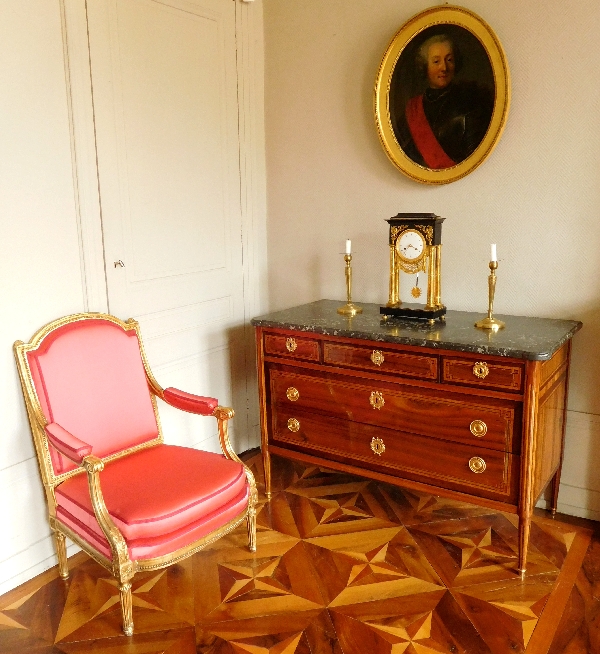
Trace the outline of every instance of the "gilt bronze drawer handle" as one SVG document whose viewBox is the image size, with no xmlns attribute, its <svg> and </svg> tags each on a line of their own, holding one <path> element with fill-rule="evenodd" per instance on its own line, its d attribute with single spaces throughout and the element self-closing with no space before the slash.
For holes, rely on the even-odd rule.
<svg viewBox="0 0 600 654">
<path fill-rule="evenodd" d="M 473 367 L 473 373 L 477 378 L 481 379 L 485 379 L 489 373 L 489 368 L 486 362 L 476 362 Z"/>
<path fill-rule="evenodd" d="M 380 438 L 373 437 L 370 444 L 371 449 L 376 455 L 380 456 L 384 453 L 386 448 L 384 443 L 382 439 Z"/>
<path fill-rule="evenodd" d="M 473 435 L 480 438 L 486 435 L 487 431 L 487 427 L 486 423 L 480 420 L 475 420 L 470 423 L 470 430 Z"/>
<path fill-rule="evenodd" d="M 293 402 L 297 401 L 299 398 L 299 392 L 296 388 L 292 387 L 289 387 L 286 392 L 287 399 Z"/>
<path fill-rule="evenodd" d="M 371 405 L 374 409 L 380 409 L 384 406 L 385 402 L 382 393 L 377 391 L 373 391 L 370 395 L 369 401 Z"/>
<path fill-rule="evenodd" d="M 380 366 L 383 364 L 384 360 L 384 356 L 382 352 L 378 350 L 374 350 L 371 355 L 371 360 L 376 366 Z"/>
<path fill-rule="evenodd" d="M 294 418 L 290 418 L 287 423 L 288 429 L 293 432 L 298 432 L 300 428 L 300 424 L 298 420 Z"/>
<path fill-rule="evenodd" d="M 482 458 L 478 457 L 472 457 L 469 461 L 469 467 L 471 471 L 477 474 L 485 472 L 486 467 L 486 463 Z"/>
<path fill-rule="evenodd" d="M 292 337 L 290 337 L 286 339 L 286 349 L 291 353 L 293 353 L 297 348 L 297 344 L 296 340 Z"/>
</svg>

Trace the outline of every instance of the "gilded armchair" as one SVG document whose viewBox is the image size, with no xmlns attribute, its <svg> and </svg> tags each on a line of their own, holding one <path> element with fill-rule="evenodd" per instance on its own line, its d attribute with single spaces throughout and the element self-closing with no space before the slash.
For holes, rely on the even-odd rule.
<svg viewBox="0 0 600 654">
<path fill-rule="evenodd" d="M 256 551 L 256 485 L 252 474 L 233 451 L 228 436 L 228 422 L 234 410 L 220 406 L 215 398 L 195 396 L 172 388 L 163 389 L 152 376 L 144 351 L 137 321 L 131 319 L 125 322 L 106 314 L 76 314 L 56 320 L 39 330 L 27 344 L 17 340 L 14 350 L 48 506 L 50 524 L 56 547 L 61 577 L 69 577 L 65 540 L 67 536 L 114 575 L 119 583 L 124 634 L 133 634 L 131 582 L 137 571 L 162 569 L 192 554 L 231 531 L 246 519 L 250 551 Z M 164 444 L 156 397 L 183 411 L 216 418 L 223 455 Z"/>
</svg>

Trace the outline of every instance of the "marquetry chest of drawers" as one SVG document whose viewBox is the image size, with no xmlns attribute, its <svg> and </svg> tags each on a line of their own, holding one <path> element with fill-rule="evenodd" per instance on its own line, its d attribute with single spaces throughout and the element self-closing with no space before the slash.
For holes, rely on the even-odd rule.
<svg viewBox="0 0 600 654">
<path fill-rule="evenodd" d="M 449 311 L 445 323 L 383 322 L 376 305 L 363 305 L 364 313 L 349 319 L 336 314 L 337 302 L 324 300 L 253 319 L 256 328 L 263 455 L 267 493 L 270 497 L 270 452 L 395 484 L 511 512 L 519 515 L 519 572 L 525 572 L 530 519 L 534 505 L 548 484 L 552 482 L 552 511 L 556 509 L 563 449 L 571 337 L 582 326 L 580 322 L 504 316 L 507 328 L 495 334 L 475 329 L 476 314 Z"/>
</svg>

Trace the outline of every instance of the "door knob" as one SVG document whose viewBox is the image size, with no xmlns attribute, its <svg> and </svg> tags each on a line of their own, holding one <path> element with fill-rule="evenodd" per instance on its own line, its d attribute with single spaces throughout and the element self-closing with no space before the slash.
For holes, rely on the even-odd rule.
<svg viewBox="0 0 600 654">
<path fill-rule="evenodd" d="M 124 268 L 125 266 L 124 262 L 120 259 L 114 262 L 114 266 L 115 268 L 119 267 Z"/>
</svg>

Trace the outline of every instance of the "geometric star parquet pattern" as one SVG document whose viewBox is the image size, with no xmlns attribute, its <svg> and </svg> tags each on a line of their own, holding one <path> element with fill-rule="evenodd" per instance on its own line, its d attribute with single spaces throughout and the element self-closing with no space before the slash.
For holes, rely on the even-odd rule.
<svg viewBox="0 0 600 654">
<path fill-rule="evenodd" d="M 134 637 L 123 636 L 117 584 L 104 570 L 84 555 L 78 555 L 69 580 L 39 578 L 0 598 L 0 652 L 132 654 L 168 653 L 253 654 L 387 654 L 467 653 L 488 654 L 578 651 L 597 652 L 590 630 L 582 627 L 600 571 L 581 566 L 591 538 L 589 530 L 538 517 L 532 527 L 526 580 L 514 574 L 517 557 L 516 517 L 472 505 L 408 491 L 370 480 L 278 458 L 273 459 L 273 499 L 267 503 L 262 494 L 258 515 L 258 552 L 249 553 L 244 526 L 192 557 L 163 571 L 135 575 L 133 583 Z M 259 481 L 263 478 L 259 454 L 249 461 Z"/>
</svg>

